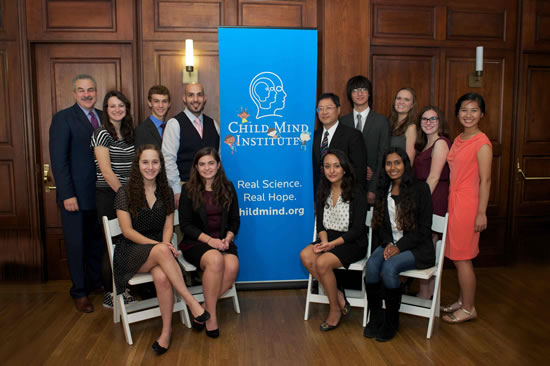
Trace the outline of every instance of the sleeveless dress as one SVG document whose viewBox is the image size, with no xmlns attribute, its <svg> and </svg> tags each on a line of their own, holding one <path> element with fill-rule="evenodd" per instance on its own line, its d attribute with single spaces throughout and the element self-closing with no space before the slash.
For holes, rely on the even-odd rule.
<svg viewBox="0 0 550 366">
<path fill-rule="evenodd" d="M 118 294 L 123 293 L 128 285 L 128 281 L 137 273 L 139 269 L 147 260 L 151 250 L 157 244 L 137 244 L 120 235 L 116 245 L 113 257 L 114 277 L 116 289 Z M 152 208 L 147 207 L 141 208 L 138 212 L 137 216 L 132 216 L 131 219 L 133 229 L 155 242 L 162 242 L 162 237 L 164 225 L 166 218 L 171 212 L 167 212 L 166 206 L 158 196 Z M 128 193 L 125 185 L 117 191 L 115 202 L 115 209 L 128 211 Z"/>
<path fill-rule="evenodd" d="M 492 146 L 486 135 L 481 132 L 467 140 L 463 140 L 460 135 L 455 139 L 447 158 L 450 170 L 449 213 L 449 218 L 447 238 L 445 250 L 445 256 L 452 260 L 468 260 L 476 257 L 479 252 L 478 246 L 480 233 L 474 231 L 475 223 L 479 201 L 479 190 L 480 180 L 477 154 L 482 145 L 488 145 L 492 150 Z"/>
<path fill-rule="evenodd" d="M 433 213 L 444 217 L 448 207 L 449 183 L 449 166 L 447 162 L 442 169 L 439 181 L 432 194 Z M 429 175 L 432 161 L 432 154 L 435 143 L 440 140 L 444 140 L 450 148 L 451 145 L 450 140 L 442 135 L 434 143 L 431 147 L 422 152 L 418 152 L 415 156 L 414 169 L 417 180 L 426 181 Z"/>
</svg>

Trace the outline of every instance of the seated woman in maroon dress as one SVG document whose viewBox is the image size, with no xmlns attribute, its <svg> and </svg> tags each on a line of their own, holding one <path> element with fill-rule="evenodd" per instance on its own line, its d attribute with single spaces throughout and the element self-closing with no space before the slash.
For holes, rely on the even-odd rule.
<svg viewBox="0 0 550 366">
<path fill-rule="evenodd" d="M 179 207 L 180 223 L 184 236 L 180 246 L 185 259 L 203 271 L 202 282 L 204 297 L 204 306 L 211 315 L 209 320 L 205 322 L 192 321 L 193 328 L 200 331 L 205 327 L 207 336 L 214 338 L 219 337 L 219 331 L 216 314 L 216 305 L 218 300 L 226 291 L 232 287 L 238 273 L 239 265 L 237 254 L 237 248 L 233 240 L 238 231 L 240 224 L 239 209 L 237 195 L 233 185 L 226 177 L 217 150 L 210 147 L 206 147 L 199 150 L 195 155 L 190 174 L 190 179 L 183 187 L 180 198 Z"/>
<path fill-rule="evenodd" d="M 419 115 L 417 131 L 419 131 L 415 147 L 417 152 L 415 156 L 414 170 L 417 180 L 426 181 L 430 188 L 432 194 L 433 210 L 434 214 L 441 216 L 445 216 L 448 204 L 449 184 L 449 167 L 446 161 L 450 146 L 450 141 L 448 137 L 448 128 L 447 123 L 443 114 L 438 107 L 430 105 L 423 107 Z M 433 276 L 431 280 L 420 280 L 420 291 L 417 296 L 424 298 L 430 298 L 433 293 L 434 279 Z M 438 235 L 433 233 L 433 238 L 434 246 L 438 239 Z"/>
</svg>

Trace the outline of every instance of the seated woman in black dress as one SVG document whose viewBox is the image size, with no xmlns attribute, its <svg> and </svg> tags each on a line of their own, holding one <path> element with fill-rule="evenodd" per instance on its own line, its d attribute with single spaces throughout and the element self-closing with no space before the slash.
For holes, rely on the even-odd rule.
<svg viewBox="0 0 550 366">
<path fill-rule="evenodd" d="M 393 339 L 399 324 L 399 311 L 402 295 L 400 286 L 399 273 L 411 269 L 422 269 L 432 267 L 435 262 L 435 253 L 431 238 L 432 204 L 429 186 L 424 182 L 415 180 L 407 153 L 399 147 L 389 148 L 384 158 L 385 174 L 381 175 L 378 187 L 372 224 L 373 234 L 373 251 L 367 262 L 365 280 L 370 319 L 364 331 L 364 336 L 370 338 L 376 337 L 376 341 L 387 341 Z M 381 279 L 384 286 L 386 311 L 384 315 L 382 310 Z"/>
<path fill-rule="evenodd" d="M 185 259 L 203 271 L 202 282 L 204 297 L 204 307 L 211 315 L 210 319 L 204 323 L 197 320 L 193 321 L 193 327 L 199 331 L 206 327 L 206 334 L 210 337 L 215 338 L 219 336 L 219 330 L 216 314 L 216 305 L 218 300 L 226 291 L 232 287 L 238 273 L 239 265 L 236 246 L 233 240 L 238 231 L 240 224 L 239 209 L 237 196 L 234 186 L 226 177 L 217 150 L 210 147 L 206 147 L 199 150 L 195 155 L 190 174 L 190 179 L 184 186 L 181 193 L 179 205 L 180 224 L 184 237 L 180 245 Z"/>
<path fill-rule="evenodd" d="M 320 331 L 329 331 L 338 327 L 342 315 L 347 315 L 350 311 L 350 306 L 342 289 L 338 289 L 336 279 L 333 270 L 342 266 L 348 268 L 350 264 L 366 256 L 367 246 L 365 223 L 367 207 L 366 194 L 354 188 L 355 177 L 350 163 L 345 153 L 339 150 L 329 150 L 323 159 L 322 166 L 325 173 L 321 176 L 316 203 L 316 212 L 318 240 L 304 248 L 300 254 L 301 261 L 306 268 L 322 285 L 327 295 L 330 306 L 329 315 L 320 327 Z"/>
<path fill-rule="evenodd" d="M 157 296 L 163 324 L 161 335 L 153 344 L 153 349 L 158 355 L 166 352 L 169 346 L 171 337 L 171 324 L 174 298 L 172 287 L 183 297 L 196 321 L 206 321 L 210 316 L 193 297 L 186 287 L 181 270 L 175 258 L 177 251 L 171 244 L 174 222 L 174 208 L 173 193 L 167 182 L 164 160 L 159 148 L 154 145 L 144 145 L 137 150 L 133 162 L 128 183 L 118 191 L 115 200 L 115 208 L 123 236 L 116 245 L 113 259 L 115 283 L 118 295 L 123 293 L 130 279 L 138 272 L 151 272 L 157 292 Z"/>
</svg>

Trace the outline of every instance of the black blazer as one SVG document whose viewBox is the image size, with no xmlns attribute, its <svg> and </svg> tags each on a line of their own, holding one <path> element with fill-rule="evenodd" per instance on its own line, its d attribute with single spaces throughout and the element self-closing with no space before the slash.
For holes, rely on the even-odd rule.
<svg viewBox="0 0 550 366">
<path fill-rule="evenodd" d="M 76 102 L 73 106 L 58 112 L 53 116 L 49 132 L 49 147 L 52 170 L 56 185 L 56 197 L 59 205 L 63 205 L 62 201 L 76 196 L 80 210 L 92 210 L 96 208 L 95 192 L 96 170 L 93 151 L 90 146 L 92 133 L 94 129 L 88 118 Z M 98 116 L 102 116 L 102 110 L 95 109 Z"/>
<path fill-rule="evenodd" d="M 198 211 L 194 211 L 192 201 L 187 192 L 185 184 L 182 188 L 179 205 L 179 214 L 180 226 L 184 235 L 182 243 L 197 241 L 201 233 L 209 234 L 207 213 L 205 204 L 202 204 Z M 229 230 L 236 235 L 239 229 L 240 223 L 239 208 L 237 195 L 233 185 L 231 182 L 231 189 L 233 193 L 233 198 L 231 204 L 228 209 L 222 208 L 222 216 L 220 232 L 222 240 Z"/>
<path fill-rule="evenodd" d="M 373 170 L 373 178 L 367 182 L 368 186 L 368 192 L 376 192 L 377 187 L 378 175 L 384 173 L 383 164 L 382 160 L 385 153 L 389 146 L 389 141 L 391 133 L 388 120 L 385 116 L 377 113 L 371 108 L 368 115 L 362 132 L 367 156 L 367 165 Z M 340 118 L 341 123 L 352 128 L 356 128 L 354 123 L 353 112 Z"/>
<path fill-rule="evenodd" d="M 412 231 L 404 231 L 403 236 L 400 240 L 395 243 L 401 252 L 410 250 L 415 258 L 416 268 L 423 269 L 432 267 L 435 263 L 435 252 L 432 240 L 432 233 L 431 228 L 433 211 L 431 195 L 429 187 L 426 182 L 416 181 L 412 187 L 414 200 L 416 207 L 416 230 Z M 389 242 L 394 242 L 392 234 L 391 225 L 387 204 L 385 206 L 384 223 L 383 227 L 373 230 L 373 249 L 380 245 L 384 248 Z M 395 203 L 399 204 L 399 200 Z"/>
<path fill-rule="evenodd" d="M 156 145 L 160 150 L 162 142 L 162 139 L 154 122 L 149 118 L 149 117 L 136 127 L 134 131 L 134 143 L 136 151 L 141 145 L 150 144 Z"/>
<path fill-rule="evenodd" d="M 366 151 L 362 136 L 360 132 L 354 128 L 349 127 L 339 123 L 336 129 L 329 145 L 329 149 L 338 149 L 344 152 L 348 157 L 353 167 L 354 171 L 356 177 L 366 177 L 367 166 Z M 321 166 L 320 151 L 320 147 L 323 130 L 322 126 L 316 130 L 314 134 L 312 154 L 313 154 L 313 174 L 315 193 L 319 183 Z M 366 179 L 356 179 L 357 185 L 366 193 Z"/>
<path fill-rule="evenodd" d="M 353 193 L 352 199 L 350 203 L 350 221 L 347 232 L 342 235 L 345 243 L 357 242 L 361 246 L 367 246 L 366 226 L 365 225 L 367 209 L 367 205 L 366 194 L 356 187 Z M 316 210 L 317 214 L 316 218 L 317 222 L 317 232 L 326 231 L 323 225 L 323 218 L 326 202 L 321 202 L 317 199 L 316 206 Z"/>
</svg>

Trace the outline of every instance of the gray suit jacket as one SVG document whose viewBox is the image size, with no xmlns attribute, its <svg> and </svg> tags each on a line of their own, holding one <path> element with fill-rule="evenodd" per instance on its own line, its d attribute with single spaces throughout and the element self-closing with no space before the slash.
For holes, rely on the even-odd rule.
<svg viewBox="0 0 550 366">
<path fill-rule="evenodd" d="M 152 144 L 157 146 L 161 149 L 162 139 L 157 128 L 149 117 L 135 128 L 134 135 L 134 143 L 136 150 L 142 145 L 148 144 Z"/>
<path fill-rule="evenodd" d="M 377 113 L 371 108 L 368 115 L 362 132 L 367 154 L 367 166 L 371 168 L 373 172 L 372 180 L 367 182 L 367 188 L 368 192 L 375 192 L 379 174 L 383 174 L 384 170 L 382 161 L 384 153 L 388 149 L 389 145 L 390 132 L 389 123 L 386 117 Z M 354 123 L 353 112 L 340 118 L 340 122 L 345 125 L 354 128 L 356 124 Z"/>
</svg>

